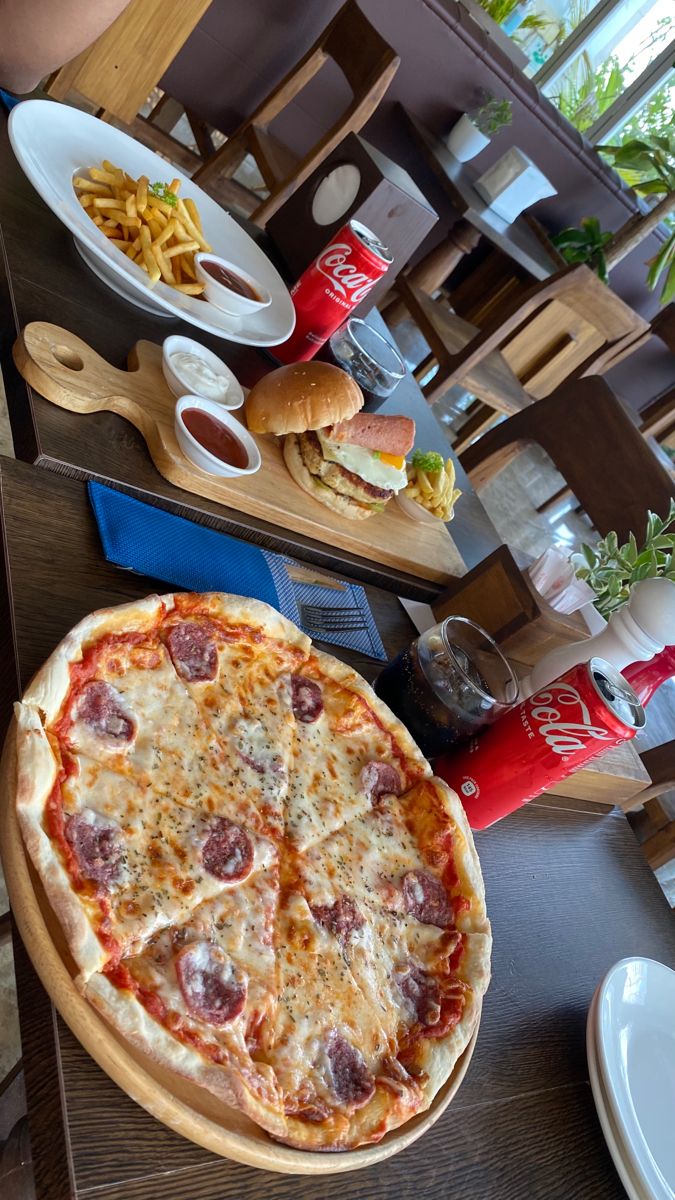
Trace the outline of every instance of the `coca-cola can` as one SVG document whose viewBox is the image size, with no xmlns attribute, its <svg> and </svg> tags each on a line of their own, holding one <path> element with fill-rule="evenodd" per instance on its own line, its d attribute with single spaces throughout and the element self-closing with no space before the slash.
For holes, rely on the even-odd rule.
<svg viewBox="0 0 675 1200">
<path fill-rule="evenodd" d="M 472 828 L 480 831 L 571 775 L 593 758 L 631 739 L 645 723 L 645 713 L 634 690 L 614 667 L 602 659 L 595 658 L 578 665 L 510 711 L 460 750 L 435 760 L 434 769 L 459 795 Z"/>
<path fill-rule="evenodd" d="M 309 360 L 364 299 L 389 268 L 394 257 L 377 236 L 356 220 L 350 220 L 305 271 L 291 290 L 296 316 L 295 330 L 286 342 L 274 348 L 273 353 L 283 364 Z"/>
</svg>

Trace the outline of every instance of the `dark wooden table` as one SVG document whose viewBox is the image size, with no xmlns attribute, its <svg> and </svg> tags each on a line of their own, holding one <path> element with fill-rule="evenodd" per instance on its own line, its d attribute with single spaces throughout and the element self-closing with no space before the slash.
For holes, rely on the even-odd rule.
<svg viewBox="0 0 675 1200">
<path fill-rule="evenodd" d="M 75 249 L 71 235 L 38 196 L 19 168 L 9 145 L 5 120 L 0 116 L 0 367 L 4 377 L 16 454 L 25 461 L 80 478 L 91 477 L 112 481 L 124 488 L 133 486 L 182 506 L 227 519 L 229 531 L 334 569 L 338 560 L 363 581 L 386 581 L 424 599 L 435 593 L 434 586 L 388 570 L 360 558 L 232 510 L 171 485 L 155 469 L 140 432 L 113 413 L 72 414 L 46 401 L 27 385 L 15 369 L 10 351 L 18 333 L 30 321 L 43 320 L 67 327 L 117 367 L 124 367 L 129 349 L 140 338 L 160 343 L 167 335 L 178 332 L 194 336 L 223 357 L 246 387 L 276 364 L 262 351 L 213 338 L 178 321 L 153 316 L 119 298 L 88 269 Z M 500 545 L 500 540 L 462 468 L 457 461 L 458 485 L 463 491 L 452 527 L 452 536 L 469 569 Z M 406 412 L 416 420 L 419 444 L 451 455 L 446 436 L 410 374 L 379 411 Z M 370 318 L 387 337 L 391 336 L 377 312 Z"/>
<path fill-rule="evenodd" d="M 474 186 L 484 169 L 476 167 L 470 163 L 461 163 L 452 155 L 443 141 L 430 131 L 399 103 L 399 110 L 412 137 L 449 199 L 454 209 L 496 247 L 537 280 L 547 279 L 564 265 L 552 246 L 547 246 L 545 236 L 536 232 L 527 216 L 522 215 L 510 224 L 493 211 Z M 509 148 L 505 143 L 504 152 Z"/>
<path fill-rule="evenodd" d="M 623 1200 L 624 1194 L 604 1143 L 589 1087 L 584 1038 L 586 1013 L 595 987 L 612 963 L 626 955 L 642 953 L 675 966 L 675 926 L 670 912 L 623 816 L 556 807 L 537 802 L 477 837 L 494 933 L 493 980 L 486 999 L 476 1052 L 459 1094 L 434 1128 L 409 1150 L 369 1171 L 324 1180 L 267 1174 L 223 1160 L 168 1131 L 123 1094 L 82 1050 L 54 1010 L 21 949 L 17 947 L 18 990 L 37 1200 L 254 1200 L 272 1196 L 279 1200 L 417 1200 L 418 1196 L 471 1200 Z M 61 636 L 88 610 L 145 595 L 157 582 L 118 569 L 103 561 L 83 482 L 5 460 L 0 463 L 7 591 L 0 617 L 3 645 L 2 714 Z M 393 652 L 412 636 L 412 627 L 389 591 L 367 589 L 388 652 Z M 372 677 L 374 663 L 343 655 Z"/>
</svg>

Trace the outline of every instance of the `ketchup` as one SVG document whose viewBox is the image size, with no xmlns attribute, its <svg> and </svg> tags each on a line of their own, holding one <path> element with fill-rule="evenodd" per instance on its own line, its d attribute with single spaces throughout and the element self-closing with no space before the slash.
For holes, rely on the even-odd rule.
<svg viewBox="0 0 675 1200">
<path fill-rule="evenodd" d="M 242 277 L 223 265 L 211 259 L 201 259 L 202 269 L 218 282 L 236 294 L 254 301 L 260 301 L 262 298 L 254 288 Z"/>
<path fill-rule="evenodd" d="M 187 408 L 182 413 L 182 420 L 187 430 L 205 449 L 225 463 L 238 469 L 242 469 L 248 466 L 248 453 L 237 437 L 222 423 L 208 413 L 196 408 Z"/>
</svg>

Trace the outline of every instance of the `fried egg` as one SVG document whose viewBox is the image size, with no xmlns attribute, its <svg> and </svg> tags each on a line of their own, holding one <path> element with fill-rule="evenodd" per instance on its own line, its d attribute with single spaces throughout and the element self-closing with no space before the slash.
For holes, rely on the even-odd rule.
<svg viewBox="0 0 675 1200">
<path fill-rule="evenodd" d="M 404 456 L 395 456 L 382 452 L 372 451 L 364 447 L 343 443 L 332 442 L 325 437 L 322 430 L 317 430 L 324 457 L 327 461 L 334 462 L 357 474 L 365 481 L 373 486 L 397 492 L 406 487 L 407 481 Z"/>
</svg>

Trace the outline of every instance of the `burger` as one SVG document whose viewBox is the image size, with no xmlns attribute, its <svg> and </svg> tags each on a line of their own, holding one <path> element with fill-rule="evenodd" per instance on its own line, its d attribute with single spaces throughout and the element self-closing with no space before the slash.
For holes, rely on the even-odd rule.
<svg viewBox="0 0 675 1200">
<path fill-rule="evenodd" d="M 282 367 L 269 373 L 252 388 L 246 400 L 246 416 L 249 430 L 254 433 L 272 433 L 283 437 L 283 456 L 290 474 L 303 489 L 332 510 L 351 519 L 363 519 L 383 510 L 390 498 L 407 486 L 405 457 L 414 444 L 415 422 L 408 417 L 359 412 L 364 402 L 362 391 L 353 378 L 338 367 L 322 362 L 303 362 Z"/>
</svg>

